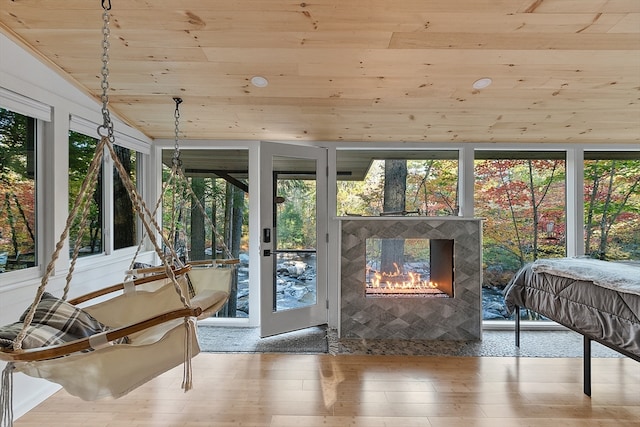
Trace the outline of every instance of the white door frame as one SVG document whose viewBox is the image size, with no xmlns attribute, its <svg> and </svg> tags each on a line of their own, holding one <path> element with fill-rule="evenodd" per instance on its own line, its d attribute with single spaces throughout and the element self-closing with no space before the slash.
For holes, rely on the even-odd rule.
<svg viewBox="0 0 640 427">
<path fill-rule="evenodd" d="M 261 142 L 260 147 L 260 271 L 260 320 L 261 336 L 269 336 L 313 326 L 327 323 L 328 318 L 327 299 L 328 286 L 327 275 L 327 246 L 328 226 L 327 203 L 327 149 L 318 147 L 266 142 Z M 302 308 L 277 311 L 273 310 L 274 293 L 273 248 L 274 237 L 270 239 L 264 234 L 273 232 L 273 164 L 272 160 L 274 156 L 316 160 L 316 169 L 316 299 L 315 304 Z"/>
</svg>

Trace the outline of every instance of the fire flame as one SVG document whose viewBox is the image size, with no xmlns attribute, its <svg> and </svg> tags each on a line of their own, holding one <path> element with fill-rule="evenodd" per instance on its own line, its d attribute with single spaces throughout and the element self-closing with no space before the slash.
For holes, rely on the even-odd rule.
<svg viewBox="0 0 640 427">
<path fill-rule="evenodd" d="M 438 284 L 430 281 L 422 280 L 420 273 L 413 272 L 409 272 L 405 274 L 401 272 L 397 264 L 394 263 L 395 272 L 373 272 L 370 282 L 367 287 L 371 289 L 404 290 L 415 290 L 438 289 Z M 370 268 L 367 268 L 369 273 Z"/>
</svg>

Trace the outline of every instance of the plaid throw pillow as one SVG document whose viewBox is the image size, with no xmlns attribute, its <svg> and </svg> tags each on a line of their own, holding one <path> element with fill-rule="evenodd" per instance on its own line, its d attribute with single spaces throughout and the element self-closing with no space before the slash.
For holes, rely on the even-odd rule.
<svg viewBox="0 0 640 427">
<path fill-rule="evenodd" d="M 44 293 L 41 300 L 37 306 L 33 319 L 22 345 L 24 349 L 54 345 L 72 341 L 90 336 L 111 329 L 86 312 L 48 293 Z M 22 328 L 28 311 L 27 309 L 17 322 L 0 328 L 0 346 L 8 348 L 13 346 L 13 341 Z M 127 337 L 114 341 L 118 344 L 130 342 Z"/>
<path fill-rule="evenodd" d="M 61 344 L 65 342 L 64 337 L 64 333 L 56 329 L 46 325 L 36 324 L 31 324 L 28 329 L 22 344 L 23 349 L 35 348 Z M 24 326 L 22 322 L 17 322 L 12 324 L 0 327 L 0 347 L 9 349 L 13 348 L 13 342 Z"/>
</svg>

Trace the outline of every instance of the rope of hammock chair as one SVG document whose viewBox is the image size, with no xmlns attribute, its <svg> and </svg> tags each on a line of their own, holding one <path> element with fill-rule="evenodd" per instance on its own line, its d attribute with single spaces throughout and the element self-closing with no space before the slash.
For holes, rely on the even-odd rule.
<svg viewBox="0 0 640 427">
<path fill-rule="evenodd" d="M 88 220 L 90 209 L 89 188 L 96 188 L 100 169 L 104 155 L 104 147 L 105 143 L 101 140 L 96 148 L 95 157 L 98 157 L 92 163 L 85 179 L 88 184 L 85 188 L 84 183 L 74 205 L 82 206 L 82 210 L 81 219 L 79 223 L 79 228 L 74 245 L 74 249 L 71 257 L 69 269 L 66 280 L 62 298 L 63 300 L 67 299 L 70 284 L 78 257 L 84 234 L 89 222 Z M 67 234 L 71 226 L 76 213 L 72 211 L 67 220 Z M 66 240 L 66 232 L 64 237 Z M 56 260 L 58 255 L 56 252 Z"/>
<path fill-rule="evenodd" d="M 173 251 L 173 248 L 163 234 L 160 226 L 152 215 L 143 199 L 139 195 L 130 177 L 119 160 L 111 143 L 107 143 L 106 145 L 114 161 L 114 165 L 120 174 L 122 181 L 127 191 L 142 222 L 158 256 L 163 259 L 163 252 L 159 245 L 155 236 L 159 234 L 164 243 Z M 170 264 L 164 259 L 165 272 L 172 282 L 185 308 L 189 308 L 189 303 L 183 293 L 181 288 L 176 279 L 175 272 Z M 139 207 L 144 210 L 144 214 L 140 211 Z M 152 230 L 149 223 L 153 225 L 154 229 Z"/>
<path fill-rule="evenodd" d="M 201 202 L 194 194 L 188 180 L 181 167 L 179 140 L 179 121 L 180 115 L 179 106 L 182 102 L 182 98 L 174 98 L 176 105 L 174 114 L 175 124 L 175 140 L 171 171 L 166 181 L 164 182 L 161 193 L 156 202 L 153 212 L 154 219 L 169 189 L 173 187 L 172 199 L 171 222 L 171 227 L 168 233 L 169 236 L 176 236 L 178 220 L 176 218 L 176 212 L 180 211 L 186 204 L 185 190 L 191 198 L 196 204 L 215 236 L 216 242 L 219 242 L 223 249 L 226 258 L 233 259 L 233 255 L 214 225 Z M 171 245 L 172 255 L 177 266 L 182 267 L 185 265 L 175 251 L 175 245 Z M 135 254 L 128 270 L 132 271 L 138 254 L 142 247 L 145 234 L 140 241 Z M 176 200 L 178 192 L 182 194 L 179 208 L 175 208 L 177 204 Z M 220 263 L 224 264 L 235 264 L 231 261 Z M 182 191 L 178 191 L 179 187 L 182 187 Z M 188 250 L 185 255 L 188 257 Z M 187 257 L 184 262 L 188 262 Z"/>
<path fill-rule="evenodd" d="M 152 213 L 152 218 L 155 218 L 160 207 L 162 203 L 164 196 L 168 190 L 170 186 L 173 179 L 171 174 L 169 178 L 163 185 L 160 197 L 157 200 Z M 144 230 L 135 253 L 133 257 L 129 267 L 129 271 L 132 271 L 134 269 L 135 261 L 141 250 L 143 246 L 144 240 L 147 235 L 146 230 Z M 179 258 L 177 254 L 173 245 L 169 243 L 168 247 L 170 254 L 173 259 L 171 262 L 173 264 L 178 268 L 184 267 L 184 265 Z M 167 239 L 163 239 L 163 243 L 167 244 L 167 242 L 171 242 Z"/>
<path fill-rule="evenodd" d="M 224 240 L 217 231 L 213 222 L 207 213 L 204 207 L 193 191 L 190 185 L 188 185 L 188 178 L 184 174 L 180 167 L 177 171 L 179 177 L 187 183 L 186 188 L 188 194 L 196 205 L 202 214 L 204 219 L 207 224 L 212 230 L 216 238 L 219 242 L 224 252 L 226 257 L 230 259 L 233 258 L 231 251 L 225 243 Z M 215 248 L 215 241 L 213 246 L 212 250 L 216 249 Z"/>
<path fill-rule="evenodd" d="M 215 237 L 215 240 L 212 245 L 212 256 L 215 258 L 216 243 L 220 242 L 226 258 L 233 259 L 233 254 L 226 244 L 223 237 L 219 234 L 213 222 L 207 213 L 199 198 L 195 195 L 187 177 L 184 174 L 182 167 L 182 162 L 180 158 L 179 135 L 179 122 L 180 114 L 179 105 L 183 102 L 181 98 L 174 98 L 176 105 L 174 113 L 175 122 L 174 131 L 174 152 L 172 160 L 172 165 L 171 174 L 168 180 L 178 177 L 183 185 L 183 192 L 186 188 L 187 195 L 191 197 L 192 203 L 196 204 L 207 224 L 211 229 Z M 176 210 L 175 207 L 176 203 L 175 200 L 177 191 L 174 191 L 173 196 L 172 225 L 171 233 L 174 233 L 177 222 L 175 215 Z M 186 204 L 186 198 L 183 193 L 180 209 Z M 184 254 L 188 257 L 188 251 Z"/>
</svg>

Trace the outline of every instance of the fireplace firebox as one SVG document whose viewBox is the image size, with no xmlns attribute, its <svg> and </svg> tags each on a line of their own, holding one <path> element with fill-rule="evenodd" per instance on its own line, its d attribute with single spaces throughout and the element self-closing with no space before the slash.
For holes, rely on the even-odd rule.
<svg viewBox="0 0 640 427">
<path fill-rule="evenodd" d="M 480 340 L 482 316 L 481 302 L 482 262 L 482 220 L 477 218 L 451 217 L 386 217 L 339 217 L 341 228 L 340 261 L 340 310 L 339 333 L 341 338 L 352 339 Z"/>
<path fill-rule="evenodd" d="M 395 297 L 426 298 L 437 297 L 454 298 L 453 263 L 453 239 L 394 239 L 366 238 L 365 243 L 366 256 L 365 293 L 366 297 L 372 298 L 381 297 Z"/>
</svg>

